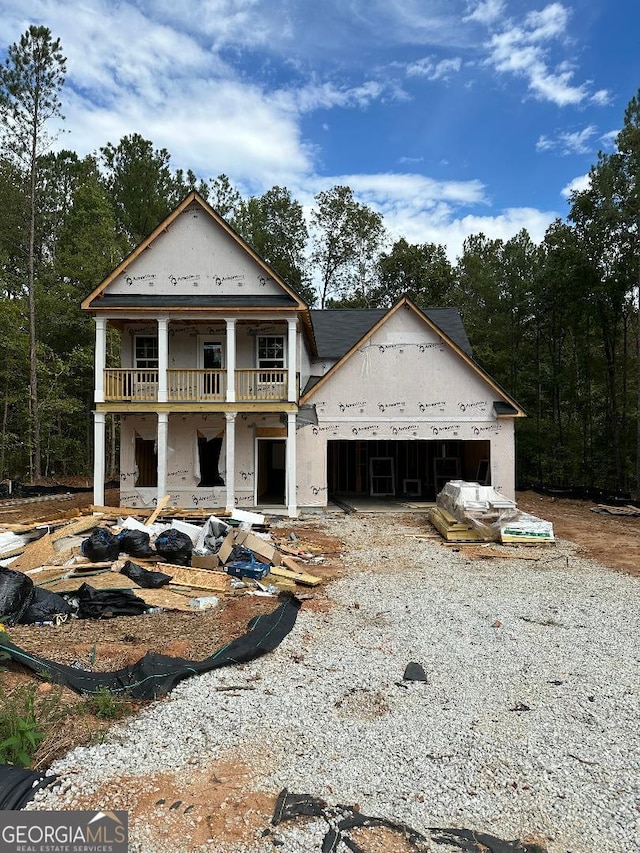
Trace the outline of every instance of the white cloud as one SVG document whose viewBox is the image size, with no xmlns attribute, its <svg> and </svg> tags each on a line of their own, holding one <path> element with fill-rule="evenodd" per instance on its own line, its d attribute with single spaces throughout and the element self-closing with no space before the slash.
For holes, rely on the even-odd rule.
<svg viewBox="0 0 640 853">
<path fill-rule="evenodd" d="M 620 130 L 616 128 L 616 130 L 609 131 L 603 134 L 599 138 L 600 140 L 606 148 L 615 149 L 617 140 Z"/>
<path fill-rule="evenodd" d="M 592 138 L 597 132 L 597 128 L 593 125 L 589 125 L 581 130 L 574 132 L 562 132 L 554 139 L 541 135 L 535 147 L 539 151 L 558 150 L 562 155 L 575 154 L 582 154 L 589 153 L 592 149 L 589 143 Z"/>
<path fill-rule="evenodd" d="M 476 22 L 486 26 L 493 23 L 501 17 L 504 11 L 505 4 L 503 0 L 481 0 L 463 19 L 464 22 Z"/>
<path fill-rule="evenodd" d="M 609 106 L 612 102 L 612 97 L 610 92 L 606 89 L 602 89 L 595 92 L 590 98 L 590 103 L 596 106 Z"/>
<path fill-rule="evenodd" d="M 588 190 L 590 187 L 590 177 L 588 173 L 575 178 L 561 190 L 561 194 L 565 199 L 569 199 L 569 198 L 573 192 L 582 192 Z"/>
<path fill-rule="evenodd" d="M 548 101 L 562 107 L 582 104 L 589 96 L 587 83 L 573 84 L 574 69 L 566 60 L 553 65 L 550 59 L 551 42 L 562 40 L 566 32 L 570 11 L 560 3 L 554 2 L 540 10 L 528 13 L 520 25 L 509 19 L 503 23 L 500 29 L 492 34 L 487 45 L 489 53 L 486 63 L 500 73 L 524 78 L 532 95 L 539 100 Z M 601 105 L 607 102 L 607 93 L 602 90 L 591 96 L 592 103 Z"/>
<path fill-rule="evenodd" d="M 461 57 L 457 57 L 436 61 L 431 57 L 426 57 L 408 65 L 406 71 L 408 77 L 424 77 L 431 81 L 442 80 L 448 80 L 452 73 L 459 73 L 462 63 Z"/>
<path fill-rule="evenodd" d="M 414 174 L 387 173 L 374 175 L 339 175 L 307 182 L 294 193 L 308 212 L 313 205 L 313 194 L 337 185 L 347 185 L 353 190 L 355 198 L 383 215 L 385 226 L 392 240 L 404 237 L 409 243 L 432 243 L 444 245 L 448 258 L 453 262 L 462 251 L 463 242 L 468 236 L 481 232 L 493 239 L 510 239 L 523 229 L 527 230 L 534 242 L 541 242 L 549 225 L 560 215 L 555 211 L 542 211 L 527 207 L 506 209 L 498 213 L 476 214 L 465 212 L 467 208 L 483 205 L 489 208 L 483 184 L 478 181 L 459 182 L 453 181 L 438 181 Z"/>
</svg>

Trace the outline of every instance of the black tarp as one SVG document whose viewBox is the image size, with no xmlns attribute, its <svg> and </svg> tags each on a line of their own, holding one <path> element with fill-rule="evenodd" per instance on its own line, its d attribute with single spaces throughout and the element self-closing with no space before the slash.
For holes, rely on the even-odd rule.
<svg viewBox="0 0 640 853">
<path fill-rule="evenodd" d="M 33 655 L 10 642 L 3 642 L 2 648 L 12 660 L 29 668 L 45 680 L 68 687 L 80 694 L 94 694 L 105 688 L 115 695 L 126 695 L 138 699 L 150 699 L 168 694 L 182 679 L 228 665 L 247 662 L 275 649 L 294 626 L 301 603 L 295 596 L 282 594 L 280 606 L 270 613 L 256 617 L 249 622 L 247 633 L 234 640 L 203 661 L 193 661 L 150 652 L 133 664 L 114 672 L 89 672 Z"/>
<path fill-rule="evenodd" d="M 342 842 L 355 853 L 363 850 L 348 834 L 351 829 L 384 827 L 404 838 L 410 846 L 419 851 L 434 850 L 432 843 L 450 845 L 466 853 L 477 853 L 481 850 L 491 853 L 547 853 L 546 848 L 536 843 L 526 843 L 519 840 L 506 841 L 489 834 L 466 829 L 444 829 L 430 828 L 428 837 L 404 823 L 361 814 L 356 808 L 344 805 L 328 806 L 326 801 L 308 794 L 292 794 L 285 787 L 278 796 L 271 822 L 272 826 L 301 817 L 323 817 L 329 826 L 322 842 L 321 853 L 335 853 Z"/>
<path fill-rule="evenodd" d="M 57 777 L 39 772 L 12 766 L 0 764 L 0 810 L 20 810 L 32 799 L 36 791 L 51 784 Z"/>
</svg>

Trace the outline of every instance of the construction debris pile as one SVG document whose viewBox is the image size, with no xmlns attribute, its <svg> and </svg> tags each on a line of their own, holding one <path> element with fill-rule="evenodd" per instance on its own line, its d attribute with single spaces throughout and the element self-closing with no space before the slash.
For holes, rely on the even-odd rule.
<svg viewBox="0 0 640 853">
<path fill-rule="evenodd" d="M 555 542 L 551 523 L 519 510 L 515 502 L 503 496 L 492 487 L 459 480 L 447 482 L 436 498 L 436 506 L 429 511 L 429 520 L 447 542 L 500 542 L 504 544 L 537 544 Z"/>
<path fill-rule="evenodd" d="M 223 599 L 238 595 L 278 596 L 283 591 L 294 592 L 298 585 L 313 587 L 323 582 L 321 578 L 305 571 L 306 565 L 322 563 L 323 557 L 306 549 L 294 534 L 276 542 L 263 515 L 238 510 L 226 516 L 197 517 L 185 510 L 164 510 L 164 502 L 142 522 L 140 510 L 100 507 L 98 512 L 64 521 L 29 525 L 7 524 L 0 528 L 0 623 L 10 626 L 17 624 L 59 624 L 71 618 L 101 618 L 168 610 L 195 612 L 213 608 Z"/>
</svg>

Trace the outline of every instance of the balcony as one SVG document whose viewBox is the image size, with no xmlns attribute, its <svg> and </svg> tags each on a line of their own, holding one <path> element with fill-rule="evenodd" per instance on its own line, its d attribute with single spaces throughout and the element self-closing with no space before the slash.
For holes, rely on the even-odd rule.
<svg viewBox="0 0 640 853">
<path fill-rule="evenodd" d="M 227 370 L 168 369 L 167 376 L 168 402 L 226 402 Z M 158 369 L 105 369 L 104 374 L 104 398 L 106 402 L 156 402 L 158 398 Z M 265 401 L 286 402 L 288 390 L 288 370 L 242 369 L 235 371 L 235 391 L 236 401 L 245 402 Z"/>
</svg>

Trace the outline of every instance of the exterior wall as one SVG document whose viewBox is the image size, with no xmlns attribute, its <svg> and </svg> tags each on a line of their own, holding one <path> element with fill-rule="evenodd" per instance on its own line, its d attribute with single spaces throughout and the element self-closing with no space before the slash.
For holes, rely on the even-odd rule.
<svg viewBox="0 0 640 853">
<path fill-rule="evenodd" d="M 199 341 L 201 337 L 221 340 L 225 348 L 225 364 L 227 359 L 226 348 L 226 328 L 225 323 L 212 321 L 191 326 L 170 324 L 169 351 L 169 368 L 186 369 L 199 367 Z M 285 338 L 285 354 L 287 346 L 287 323 L 283 322 L 258 323 L 252 324 L 238 323 L 236 327 L 236 368 L 241 369 L 255 368 L 257 364 L 256 339 L 257 335 L 279 335 Z M 125 367 L 134 367 L 134 342 L 137 335 L 157 336 L 157 324 L 148 322 L 144 324 L 131 324 L 126 326 L 121 336 L 121 366 Z M 309 357 L 303 337 L 298 331 L 298 355 L 304 358 L 304 366 L 298 368 L 302 376 L 306 375 L 305 382 L 309 374 Z"/>
<path fill-rule="evenodd" d="M 169 225 L 163 239 L 156 239 L 148 251 L 143 252 L 129 264 L 126 270 L 109 284 L 106 292 L 112 294 L 184 295 L 189 294 L 212 295 L 282 295 L 282 289 L 237 243 L 199 204 L 193 203 Z"/>
<path fill-rule="evenodd" d="M 224 413 L 210 415 L 187 415 L 173 414 L 169 416 L 167 474 L 167 489 L 171 502 L 183 507 L 225 507 L 228 471 L 226 466 L 224 437 L 226 425 Z M 136 487 L 135 433 L 148 440 L 155 440 L 157 433 L 157 419 L 155 415 L 121 415 L 121 429 L 120 492 L 122 505 L 137 507 L 153 506 L 157 495 L 156 487 Z M 255 438 L 261 429 L 280 429 L 282 425 L 277 415 L 244 414 L 237 414 L 235 425 L 235 459 L 236 465 L 234 485 L 237 506 L 247 508 L 255 505 Z M 208 438 L 223 437 L 219 466 L 225 485 L 213 487 L 199 487 L 199 468 L 197 442 L 198 431 Z"/>
<path fill-rule="evenodd" d="M 353 353 L 349 360 L 308 399 L 316 406 L 318 425 L 305 427 L 298 431 L 298 502 L 301 507 L 327 505 L 326 476 L 327 441 L 340 439 L 439 440 L 489 440 L 491 450 L 491 483 L 507 497 L 514 497 L 515 489 L 513 420 L 497 419 L 491 405 L 500 395 L 449 346 L 410 310 L 401 309 L 393 315 Z"/>
</svg>

